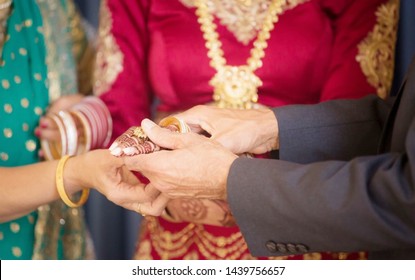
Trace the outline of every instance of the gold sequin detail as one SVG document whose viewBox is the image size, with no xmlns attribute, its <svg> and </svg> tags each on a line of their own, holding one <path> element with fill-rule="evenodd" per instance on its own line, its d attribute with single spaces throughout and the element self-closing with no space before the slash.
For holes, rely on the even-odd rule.
<svg viewBox="0 0 415 280">
<path fill-rule="evenodd" d="M 382 98 L 386 98 L 392 85 L 395 59 L 395 51 L 397 36 L 397 29 L 399 14 L 399 0 L 390 0 L 389 2 L 380 6 L 379 7 L 376 12 L 377 22 L 373 30 L 358 46 L 359 53 L 356 58 L 359 63 L 361 68 L 369 83 L 376 88 L 378 96 Z"/>
<path fill-rule="evenodd" d="M 31 27 L 33 23 L 31 19 L 27 19 L 27 21 L 26 19 L 24 23 L 25 27 Z"/>
<path fill-rule="evenodd" d="M 21 103 L 20 101 L 22 107 L 24 108 L 28 108 L 29 104 L 29 102 L 27 98 L 25 98 L 21 99 Z"/>
<path fill-rule="evenodd" d="M 24 131 L 28 131 L 29 129 L 29 125 L 27 123 L 23 123 L 22 126 L 22 130 Z"/>
<path fill-rule="evenodd" d="M 18 233 L 20 230 L 20 225 L 17 223 L 14 222 L 10 224 L 10 230 L 14 233 Z"/>
<path fill-rule="evenodd" d="M 29 141 L 26 141 L 26 149 L 31 152 L 35 151 L 36 147 L 37 146 L 35 141 L 31 140 L 27 140 Z"/>
<path fill-rule="evenodd" d="M 245 1 L 237 0 L 207 0 L 210 13 L 215 15 L 219 19 L 221 24 L 227 28 L 235 37 L 242 44 L 246 45 L 257 36 L 258 31 L 260 30 L 267 13 L 271 0 L 259 0 L 253 1 L 243 0 Z M 286 0 L 286 6 L 291 9 L 298 5 L 310 1 L 308 0 Z M 186 7 L 195 7 L 195 0 L 180 0 Z"/>
<path fill-rule="evenodd" d="M 27 50 L 25 48 L 21 48 L 20 47 L 19 52 L 21 55 L 26 56 L 27 54 Z"/>
<path fill-rule="evenodd" d="M 120 73 L 123 69 L 123 64 L 124 56 L 111 32 L 113 22 L 111 13 L 106 0 L 104 0 L 101 5 L 100 16 L 100 23 L 99 34 L 98 51 L 96 57 L 96 61 L 94 75 L 94 95 L 100 95 L 110 89 Z"/>
<path fill-rule="evenodd" d="M 41 81 L 42 79 L 42 78 L 41 74 L 37 73 L 36 74 L 35 72 L 34 77 L 37 81 Z"/>
<path fill-rule="evenodd" d="M 17 74 L 14 78 L 14 80 L 16 84 L 20 84 L 21 83 L 21 79 L 19 75 L 18 77 Z"/>
<path fill-rule="evenodd" d="M 1 152 L 0 155 L 1 160 L 3 161 L 7 161 L 9 157 L 7 153 Z"/>
<path fill-rule="evenodd" d="M 15 54 L 12 52 L 10 55 L 11 59 L 14 60 L 15 60 Z"/>
<path fill-rule="evenodd" d="M 320 260 L 322 259 L 322 255 L 323 254 L 315 252 L 317 253 L 308 253 L 303 255 L 304 260 Z"/>
<path fill-rule="evenodd" d="M 9 128 L 5 128 L 3 131 L 5 137 L 7 138 L 11 138 L 13 134 L 11 129 Z"/>
<path fill-rule="evenodd" d="M 35 107 L 34 111 L 36 115 L 40 116 L 44 113 L 43 112 L 42 108 L 38 107 Z"/>
<path fill-rule="evenodd" d="M 2 81 L 2 87 L 5 89 L 9 89 L 10 88 L 10 84 L 8 80 L 4 79 Z"/>
<path fill-rule="evenodd" d="M 18 247 L 12 247 L 12 254 L 16 257 L 18 258 L 22 256 L 22 250 Z"/>
<path fill-rule="evenodd" d="M 13 109 L 11 105 L 9 104 L 5 104 L 4 106 L 4 110 L 5 112 L 10 114 L 11 112 L 12 114 Z"/>
</svg>

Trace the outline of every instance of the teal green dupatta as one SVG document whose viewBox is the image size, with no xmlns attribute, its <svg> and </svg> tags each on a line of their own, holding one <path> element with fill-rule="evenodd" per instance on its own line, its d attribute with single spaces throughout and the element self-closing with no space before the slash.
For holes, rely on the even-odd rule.
<svg viewBox="0 0 415 280">
<path fill-rule="evenodd" d="M 14 0 L 11 13 L 7 22 L 7 33 L 2 53 L 0 71 L 0 166 L 14 167 L 38 162 L 39 141 L 34 134 L 34 129 L 38 124 L 40 117 L 45 113 L 50 102 L 64 94 L 70 94 L 78 92 L 75 59 L 72 50 L 74 46 L 70 26 L 70 20 L 75 18 L 75 9 L 72 2 L 61 0 Z M 59 201 L 48 205 L 42 206 L 36 211 L 16 220 L 0 224 L 0 259 L 83 259 L 85 255 L 85 227 L 82 209 L 69 209 Z"/>
</svg>

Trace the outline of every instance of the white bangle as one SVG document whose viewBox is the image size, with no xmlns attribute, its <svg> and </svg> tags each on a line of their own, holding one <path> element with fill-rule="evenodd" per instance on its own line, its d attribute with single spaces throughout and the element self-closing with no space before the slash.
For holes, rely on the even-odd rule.
<svg viewBox="0 0 415 280">
<path fill-rule="evenodd" d="M 11 6 L 12 0 L 9 0 L 9 1 L 2 3 L 0 3 L 0 10 L 5 9 Z"/>
<path fill-rule="evenodd" d="M 74 121 L 71 114 L 66 111 L 59 111 L 58 115 L 63 123 L 65 129 L 66 135 L 67 153 L 64 153 L 71 156 L 72 156 L 76 154 L 78 146 L 78 134 L 75 122 Z M 62 143 L 63 145 L 63 140 Z M 62 156 L 64 155 L 63 153 Z"/>
</svg>

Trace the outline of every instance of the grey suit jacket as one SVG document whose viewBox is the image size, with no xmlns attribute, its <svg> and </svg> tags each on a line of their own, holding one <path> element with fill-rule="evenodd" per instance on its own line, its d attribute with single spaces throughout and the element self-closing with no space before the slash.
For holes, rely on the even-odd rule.
<svg viewBox="0 0 415 280">
<path fill-rule="evenodd" d="M 357 100 L 336 100 L 313 105 L 280 107 L 274 110 L 279 124 L 280 143 L 279 160 L 238 158 L 232 165 L 228 179 L 228 198 L 231 209 L 253 255 L 260 256 L 274 256 L 312 252 L 330 251 L 334 252 L 369 251 L 369 258 L 404 259 L 415 259 L 415 59 L 393 105 L 373 96 Z"/>
</svg>

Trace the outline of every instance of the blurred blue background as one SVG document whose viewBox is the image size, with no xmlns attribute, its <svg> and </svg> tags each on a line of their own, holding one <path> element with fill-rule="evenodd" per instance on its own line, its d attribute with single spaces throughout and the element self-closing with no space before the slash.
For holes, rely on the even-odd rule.
<svg viewBox="0 0 415 280">
<path fill-rule="evenodd" d="M 141 217 L 137 214 L 133 212 L 127 211 L 109 202 L 99 194 L 94 191 L 86 206 L 86 216 L 95 246 L 97 259 L 131 259 L 134 249 Z M 392 94 L 396 92 L 401 82 L 415 52 L 415 0 L 401 0 L 398 38 L 398 42 L 396 50 L 396 56 L 395 77 L 393 85 Z M 84 18 L 90 23 L 92 27 L 97 28 L 99 19 L 99 8 L 100 0 L 75 0 Z"/>
</svg>

